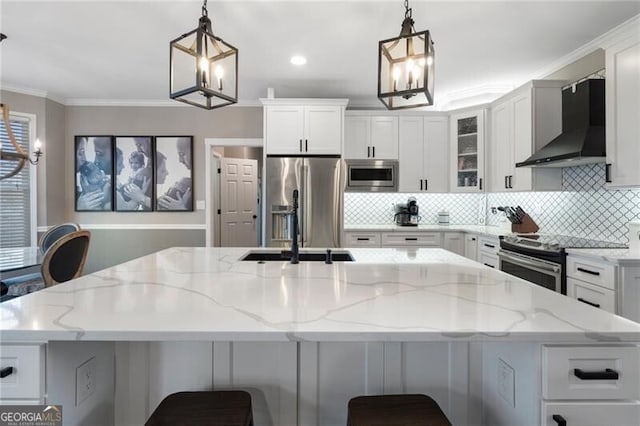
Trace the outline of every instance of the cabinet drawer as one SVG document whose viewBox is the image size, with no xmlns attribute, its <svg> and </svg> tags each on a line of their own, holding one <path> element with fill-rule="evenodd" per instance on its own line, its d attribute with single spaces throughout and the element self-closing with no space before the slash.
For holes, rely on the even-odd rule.
<svg viewBox="0 0 640 426">
<path fill-rule="evenodd" d="M 571 256 L 567 256 L 567 277 L 571 277 L 613 290 L 615 290 L 615 265 L 578 258 Z"/>
<path fill-rule="evenodd" d="M 478 250 L 490 253 L 497 253 L 499 249 L 499 241 L 497 238 L 485 237 L 478 237 Z"/>
<path fill-rule="evenodd" d="M 381 245 L 380 233 L 345 233 L 345 247 L 380 247 Z"/>
<path fill-rule="evenodd" d="M 403 233 L 396 232 L 392 233 L 382 233 L 382 247 L 403 247 L 407 246 L 424 247 L 442 247 L 442 237 L 440 233 L 436 232 L 428 233 L 415 232 Z"/>
<path fill-rule="evenodd" d="M 491 254 L 484 252 L 480 251 L 478 255 L 478 262 L 484 265 L 495 269 L 499 269 L 499 260 L 497 255 Z"/>
<path fill-rule="evenodd" d="M 602 403 L 585 402 L 581 403 L 542 403 L 541 424 L 545 426 L 557 426 L 561 423 L 553 419 L 554 415 L 562 417 L 566 422 L 566 426 L 638 426 L 640 417 L 640 404 L 636 403 Z"/>
<path fill-rule="evenodd" d="M 33 399 L 40 398 L 44 391 L 44 358 L 45 356 L 44 345 L 22 345 L 2 344 L 0 347 L 0 368 L 4 369 L 8 367 L 12 367 L 13 371 L 5 377 L 0 379 L 0 399 Z"/>
<path fill-rule="evenodd" d="M 612 313 L 616 313 L 615 306 L 615 292 L 611 290 L 607 289 L 572 278 L 567 278 L 567 282 L 568 296 L 569 296 L 581 302 L 604 310 Z"/>
<path fill-rule="evenodd" d="M 572 400 L 577 399 L 630 399 L 634 400 L 640 398 L 640 349 L 636 346 L 543 346 L 543 398 Z M 596 373 L 605 373 L 609 376 L 617 372 L 618 377 L 589 377 Z M 582 378 L 576 376 L 583 374 Z"/>
</svg>

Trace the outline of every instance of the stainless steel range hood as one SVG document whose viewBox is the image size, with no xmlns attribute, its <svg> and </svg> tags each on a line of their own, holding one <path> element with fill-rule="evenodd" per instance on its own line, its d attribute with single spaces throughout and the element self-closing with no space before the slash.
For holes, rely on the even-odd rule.
<svg viewBox="0 0 640 426">
<path fill-rule="evenodd" d="M 563 129 L 562 133 L 523 162 L 516 163 L 516 167 L 567 167 L 594 163 L 605 162 L 606 149 L 605 144 L 605 79 L 589 79 L 575 85 L 575 92 L 572 86 L 562 91 L 562 117 Z"/>
</svg>

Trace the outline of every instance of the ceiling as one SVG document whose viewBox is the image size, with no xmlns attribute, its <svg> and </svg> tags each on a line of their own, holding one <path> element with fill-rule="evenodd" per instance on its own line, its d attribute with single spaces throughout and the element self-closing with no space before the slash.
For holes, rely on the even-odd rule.
<svg viewBox="0 0 640 426">
<path fill-rule="evenodd" d="M 175 102 L 168 100 L 169 41 L 196 27 L 203 2 L 186 0 L 164 1 L 52 1 L 0 0 L 0 31 L 9 37 L 0 44 L 0 82 L 5 89 L 38 91 L 67 104 Z M 398 35 L 404 14 L 403 1 L 223 1 L 209 0 L 208 7 L 214 33 L 239 49 L 239 99 L 241 104 L 256 104 L 258 99 L 267 96 L 267 88 L 274 88 L 276 97 L 324 97 L 349 98 L 351 107 L 382 107 L 377 98 L 377 42 Z M 541 74 L 550 64 L 625 21 L 640 13 L 640 2 L 588 1 L 523 2 L 448 1 L 442 2 L 411 0 L 416 30 L 430 30 L 435 41 L 436 57 L 436 105 L 441 107 L 457 99 L 472 96 L 493 98 Z M 308 63 L 301 67 L 292 66 L 288 60 L 294 53 L 307 56 Z"/>
</svg>

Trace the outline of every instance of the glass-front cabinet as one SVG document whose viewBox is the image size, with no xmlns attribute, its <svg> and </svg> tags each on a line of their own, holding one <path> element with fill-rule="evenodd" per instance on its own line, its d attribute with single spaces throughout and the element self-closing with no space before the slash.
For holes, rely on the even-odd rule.
<svg viewBox="0 0 640 426">
<path fill-rule="evenodd" d="M 484 110 L 469 112 L 451 115 L 450 133 L 451 137 L 451 168 L 450 186 L 452 192 L 483 192 L 486 185 L 484 177 Z"/>
</svg>

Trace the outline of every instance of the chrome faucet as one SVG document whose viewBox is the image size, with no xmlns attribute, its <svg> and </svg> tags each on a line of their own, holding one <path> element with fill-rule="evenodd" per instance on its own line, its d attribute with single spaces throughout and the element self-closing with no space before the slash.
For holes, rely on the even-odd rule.
<svg viewBox="0 0 640 426">
<path fill-rule="evenodd" d="M 297 189 L 293 191 L 293 209 L 292 213 L 293 217 L 293 226 L 291 252 L 291 257 L 290 264 L 299 264 L 299 254 L 298 237 L 299 233 L 298 212 L 298 202 L 299 192 Z"/>
</svg>

